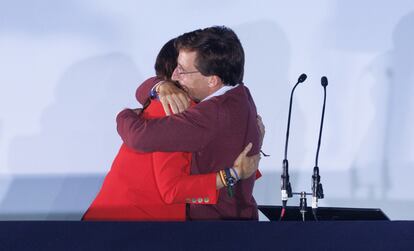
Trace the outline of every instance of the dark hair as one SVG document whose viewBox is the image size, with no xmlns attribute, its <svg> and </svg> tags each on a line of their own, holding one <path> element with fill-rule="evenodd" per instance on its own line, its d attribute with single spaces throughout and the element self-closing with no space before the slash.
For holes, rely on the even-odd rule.
<svg viewBox="0 0 414 251">
<path fill-rule="evenodd" d="M 157 77 L 165 80 L 170 79 L 171 79 L 172 74 L 177 65 L 177 61 L 178 53 L 174 45 L 175 39 L 176 38 L 174 38 L 170 40 L 162 47 L 157 56 L 156 61 L 154 66 L 156 74 Z"/>
<path fill-rule="evenodd" d="M 242 82 L 244 71 L 244 50 L 236 34 L 230 28 L 223 26 L 214 26 L 207 28 L 197 30 L 183 34 L 176 39 L 175 46 L 178 51 L 182 49 L 192 51 L 196 51 L 197 55 L 195 63 L 195 67 L 205 76 L 216 75 L 220 77 L 224 84 L 233 86 Z"/>
<path fill-rule="evenodd" d="M 171 76 L 177 65 L 177 62 L 178 52 L 175 47 L 175 38 L 173 38 L 163 45 L 156 58 L 155 64 L 154 66 L 156 74 L 157 77 L 163 80 L 171 80 Z M 143 109 L 145 109 L 149 106 L 151 102 L 151 98 L 148 98 L 143 105 Z M 138 87 L 137 94 L 140 89 Z"/>
</svg>

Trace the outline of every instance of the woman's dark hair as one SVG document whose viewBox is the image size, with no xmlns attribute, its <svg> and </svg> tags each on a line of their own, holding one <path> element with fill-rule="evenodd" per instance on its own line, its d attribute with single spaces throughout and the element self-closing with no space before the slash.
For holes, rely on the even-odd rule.
<svg viewBox="0 0 414 251">
<path fill-rule="evenodd" d="M 161 49 L 157 55 L 154 67 L 155 69 L 156 75 L 159 79 L 166 80 L 171 80 L 171 76 L 177 65 L 178 52 L 177 51 L 175 47 L 175 38 L 169 40 Z M 144 104 L 143 109 L 147 108 L 151 102 L 151 98 L 148 98 Z"/>
<path fill-rule="evenodd" d="M 164 80 L 168 80 L 171 79 L 172 74 L 177 65 L 177 61 L 178 53 L 174 45 L 175 41 L 175 37 L 174 39 L 169 40 L 161 49 L 157 56 L 156 61 L 154 66 L 156 74 L 157 77 Z"/>
</svg>

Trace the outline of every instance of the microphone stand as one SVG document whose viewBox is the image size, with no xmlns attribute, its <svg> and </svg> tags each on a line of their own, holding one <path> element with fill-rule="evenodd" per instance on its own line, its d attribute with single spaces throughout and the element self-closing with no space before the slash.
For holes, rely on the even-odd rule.
<svg viewBox="0 0 414 251">
<path fill-rule="evenodd" d="M 315 221 L 318 221 L 317 217 L 318 199 L 323 199 L 324 197 L 322 184 L 320 183 L 320 179 L 318 163 L 319 154 L 321 142 L 321 138 L 322 134 L 324 118 L 326 101 L 326 86 L 328 85 L 328 81 L 326 77 L 324 75 L 321 79 L 321 85 L 323 86 L 324 90 L 324 98 L 322 110 L 321 120 L 319 134 L 317 149 L 315 160 L 315 165 L 313 170 L 312 181 L 312 213 L 314 217 Z"/>
<path fill-rule="evenodd" d="M 324 89 L 324 99 L 323 103 L 321 121 L 320 125 L 319 136 L 316 155 L 312 178 L 312 193 L 308 193 L 304 191 L 300 192 L 292 192 L 291 185 L 289 180 L 288 167 L 287 152 L 289 132 L 291 113 L 292 101 L 293 93 L 297 85 L 299 84 L 302 77 L 304 75 L 302 82 L 306 79 L 306 75 L 302 74 L 298 81 L 292 90 L 290 100 L 289 112 L 285 146 L 285 154 L 283 162 L 283 169 L 281 177 L 282 208 L 281 214 L 279 220 L 282 220 L 286 209 L 287 199 L 292 197 L 294 195 L 300 195 L 300 204 L 299 209 L 302 216 L 302 221 L 305 221 L 305 215 L 307 211 L 307 202 L 306 195 L 312 195 L 312 213 L 314 217 L 315 221 L 318 221 L 317 217 L 318 199 L 324 199 L 323 187 L 320 181 L 318 162 L 324 118 L 326 101 L 326 87 L 328 84 L 328 80 L 324 75 L 321 79 L 321 84 Z"/>
<path fill-rule="evenodd" d="M 281 213 L 279 219 L 281 221 L 284 216 L 285 212 L 288 198 L 292 198 L 292 192 L 291 185 L 289 180 L 288 165 L 287 154 L 288 144 L 289 134 L 290 128 L 291 114 L 293 99 L 293 95 L 295 90 L 298 85 L 306 80 L 307 76 L 306 74 L 301 74 L 297 82 L 293 88 L 292 89 L 290 97 L 289 109 L 288 116 L 287 127 L 285 144 L 285 148 L 281 179 L 281 190 L 282 208 Z"/>
</svg>

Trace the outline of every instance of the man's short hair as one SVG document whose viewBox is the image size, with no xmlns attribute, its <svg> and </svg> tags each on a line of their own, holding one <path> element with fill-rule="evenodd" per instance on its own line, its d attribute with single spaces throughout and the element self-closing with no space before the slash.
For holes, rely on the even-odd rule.
<svg viewBox="0 0 414 251">
<path fill-rule="evenodd" d="M 233 86 L 242 82 L 244 71 L 244 50 L 235 32 L 229 28 L 224 26 L 215 26 L 203 29 L 200 29 L 183 34 L 176 39 L 175 45 L 178 51 L 182 49 L 197 52 L 195 63 L 195 66 L 203 75 L 208 76 L 215 75 L 219 76 L 225 85 Z"/>
</svg>

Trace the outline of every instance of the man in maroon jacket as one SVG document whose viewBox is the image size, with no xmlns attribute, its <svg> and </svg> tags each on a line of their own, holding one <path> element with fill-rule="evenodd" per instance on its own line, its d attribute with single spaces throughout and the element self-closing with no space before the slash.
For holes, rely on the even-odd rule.
<svg viewBox="0 0 414 251">
<path fill-rule="evenodd" d="M 244 68 L 244 51 L 236 34 L 229 28 L 216 26 L 183 34 L 176 41 L 176 46 L 179 52 L 176 69 L 173 74 L 173 80 L 178 81 L 192 99 L 200 102 L 195 106 L 186 110 L 188 103 L 186 97 L 168 101 L 174 112 L 184 112 L 159 119 L 145 120 L 133 110 L 126 109 L 117 115 L 117 126 L 118 132 L 123 140 L 127 145 L 140 151 L 174 151 L 193 152 L 191 167 L 191 174 L 201 174 L 213 172 L 232 167 L 233 161 L 249 142 L 253 143 L 251 154 L 258 154 L 260 150 L 260 135 L 257 123 L 257 114 L 255 105 L 249 91 L 242 83 Z M 248 179 L 237 182 L 234 188 L 234 196 L 230 197 L 225 190 L 221 188 L 217 205 L 195 204 L 190 204 L 187 213 L 188 219 L 193 220 L 243 219 L 254 220 L 258 219 L 257 205 L 252 194 L 255 179 L 254 175 Z M 140 89 L 140 93 L 147 94 L 156 84 L 157 93 L 175 92 L 172 83 L 166 82 L 153 78 L 146 81 Z M 161 100 L 172 95 L 160 95 Z"/>
</svg>

